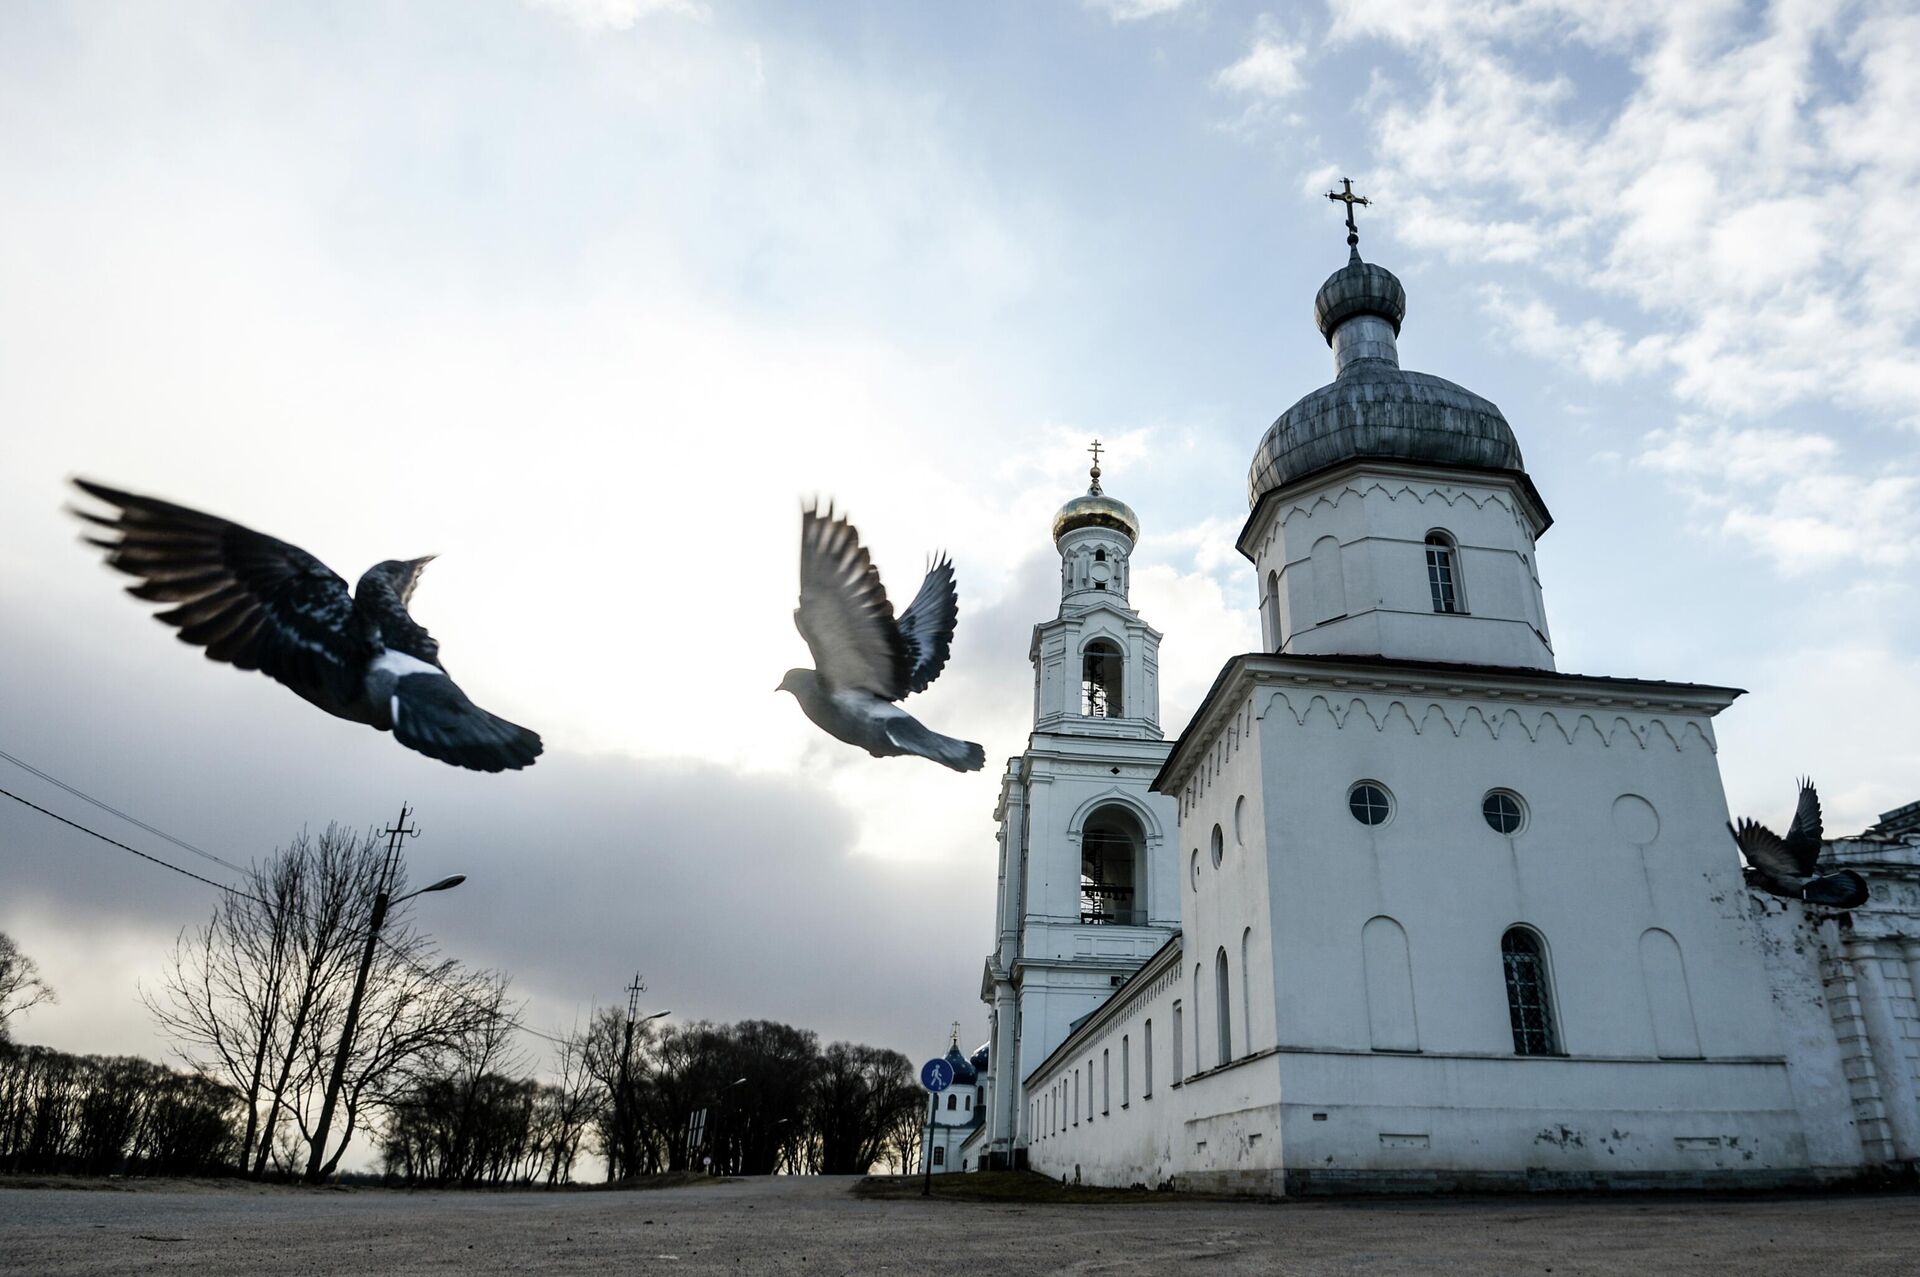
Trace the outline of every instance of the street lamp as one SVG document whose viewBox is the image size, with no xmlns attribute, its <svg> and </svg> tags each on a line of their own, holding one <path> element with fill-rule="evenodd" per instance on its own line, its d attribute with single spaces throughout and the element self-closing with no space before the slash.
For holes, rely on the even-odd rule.
<svg viewBox="0 0 1920 1277">
<path fill-rule="evenodd" d="M 411 832 L 407 827 L 408 810 L 403 807 L 399 826 L 388 831 L 390 836 L 387 855 L 369 923 L 368 932 L 323 1105 L 312 1141 L 305 1179 L 310 1183 L 319 1183 L 323 1177 L 327 1140 L 350 1053 L 378 939 L 390 907 L 419 895 L 454 888 L 465 881 L 465 875 L 456 874 L 394 899 L 389 899 L 387 888 L 397 867 L 399 840 Z"/>
</svg>

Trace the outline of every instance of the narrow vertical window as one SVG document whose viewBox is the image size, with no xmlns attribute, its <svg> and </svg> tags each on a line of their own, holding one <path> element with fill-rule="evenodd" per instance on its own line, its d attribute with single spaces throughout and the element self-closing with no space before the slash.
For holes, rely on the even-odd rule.
<svg viewBox="0 0 1920 1277">
<path fill-rule="evenodd" d="M 1218 1064 L 1224 1065 L 1233 1059 L 1230 1006 L 1231 1007 L 1229 964 L 1226 949 L 1222 946 L 1217 951 L 1215 968 L 1218 1029 Z"/>
<path fill-rule="evenodd" d="M 1437 613 L 1462 613 L 1457 546 L 1452 538 L 1444 532 L 1435 531 L 1428 534 L 1425 539 L 1427 569 L 1433 611 Z"/>
<path fill-rule="evenodd" d="M 1172 1071 L 1176 1081 L 1184 1077 L 1183 1044 L 1184 1040 L 1183 1027 L 1183 1006 L 1177 1000 L 1172 1007 L 1173 1021 Z"/>
<path fill-rule="evenodd" d="M 1123 1035 L 1122 1046 L 1122 1107 L 1127 1107 L 1130 1103 L 1130 1035 Z"/>
<path fill-rule="evenodd" d="M 1153 1090 L 1153 1030 L 1151 1018 L 1144 1021 L 1143 1034 L 1143 1098 L 1150 1098 Z"/>
<path fill-rule="evenodd" d="M 1538 935 L 1525 927 L 1513 927 L 1503 936 L 1501 945 L 1515 1054 L 1526 1056 L 1557 1055 L 1561 1052 L 1553 1013 L 1544 948 Z"/>
<path fill-rule="evenodd" d="M 1105 718 L 1122 717 L 1124 713 L 1122 686 L 1124 662 L 1119 648 L 1107 640 L 1097 640 L 1087 647 L 1083 656 L 1082 715 L 1086 717 Z"/>
<path fill-rule="evenodd" d="M 1242 1013 L 1242 1037 L 1246 1052 L 1251 1055 L 1253 1049 L 1251 1035 L 1252 1023 L 1251 1019 L 1250 974 L 1252 969 L 1250 952 L 1251 940 L 1251 927 L 1244 929 L 1241 946 L 1242 966 L 1241 989 Z"/>
<path fill-rule="evenodd" d="M 1110 1114 L 1111 1071 L 1109 1054 L 1108 1050 L 1103 1048 L 1101 1058 L 1102 1088 L 1102 1102 L 1101 1111 L 1103 1116 Z"/>
</svg>

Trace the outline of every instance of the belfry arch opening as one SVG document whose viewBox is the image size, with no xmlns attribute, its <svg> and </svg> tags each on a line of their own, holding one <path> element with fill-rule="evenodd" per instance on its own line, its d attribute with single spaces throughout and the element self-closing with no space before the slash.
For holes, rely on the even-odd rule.
<svg viewBox="0 0 1920 1277">
<path fill-rule="evenodd" d="M 1145 893 L 1145 838 L 1138 820 L 1124 808 L 1110 805 L 1095 812 L 1087 819 L 1081 838 L 1080 921 L 1084 924 L 1107 925 L 1145 925 L 1147 919 Z"/>
<path fill-rule="evenodd" d="M 1107 639 L 1099 639 L 1089 644 L 1083 654 L 1082 701 L 1082 716 L 1096 718 L 1115 718 L 1124 716 L 1123 687 L 1124 657 L 1118 646 Z"/>
</svg>

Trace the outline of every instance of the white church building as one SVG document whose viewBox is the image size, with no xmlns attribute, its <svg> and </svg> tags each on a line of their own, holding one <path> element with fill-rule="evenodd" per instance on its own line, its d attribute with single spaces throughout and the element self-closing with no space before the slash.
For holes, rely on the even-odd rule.
<svg viewBox="0 0 1920 1277">
<path fill-rule="evenodd" d="M 1264 650 L 1230 659 L 1177 742 L 1164 739 L 1158 714 L 1157 633 L 1128 603 L 1129 562 L 1141 528 L 1131 508 L 1093 488 L 1061 509 L 1053 530 L 1062 561 L 1060 613 L 1034 629 L 1035 730 L 1000 786 L 998 915 L 980 993 L 989 1008 L 989 1044 L 966 1061 L 978 1114 L 929 1139 L 946 1171 L 1021 1166 L 1083 1182 L 1291 1195 L 1320 1191 L 1783 1184 L 1914 1168 L 1920 1149 L 1920 803 L 1825 853 L 1869 878 L 1872 900 L 1845 915 L 1751 891 L 1729 832 L 1713 722 L 1742 692 L 1707 684 L 1557 671 L 1535 546 L 1552 522 L 1499 408 L 1448 380 L 1399 368 L 1396 343 L 1407 302 L 1399 280 L 1355 252 L 1315 297 L 1316 323 L 1334 353 L 1335 379 L 1281 414 L 1255 452 L 1240 548 L 1257 584 Z"/>
</svg>

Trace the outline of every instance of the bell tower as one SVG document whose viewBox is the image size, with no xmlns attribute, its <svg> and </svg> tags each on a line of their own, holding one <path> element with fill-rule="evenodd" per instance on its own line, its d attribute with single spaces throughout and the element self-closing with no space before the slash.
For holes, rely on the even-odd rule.
<svg viewBox="0 0 1920 1277">
<path fill-rule="evenodd" d="M 996 942 L 983 974 L 982 997 L 991 1007 L 991 1054 L 996 1082 L 991 1093 L 985 1165 L 1023 1165 L 1028 1119 L 1022 1079 L 1065 1039 L 1074 1022 L 1095 1009 L 1178 929 L 1177 805 L 1149 788 L 1169 750 L 1159 723 L 1158 655 L 1161 636 L 1130 606 L 1129 591 L 1140 522 L 1131 508 L 1102 490 L 1097 440 L 1088 492 L 1067 502 L 1053 519 L 1052 536 L 1061 560 L 1059 612 L 1035 626 L 1030 652 L 1035 678 L 1034 728 L 1026 752 L 1008 763 L 997 807 L 999 866 Z"/>
</svg>

